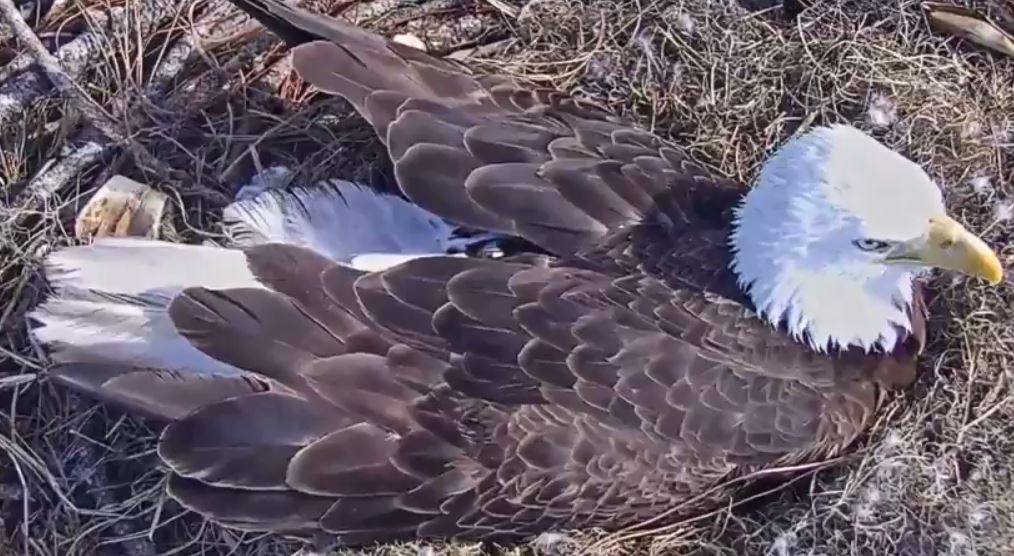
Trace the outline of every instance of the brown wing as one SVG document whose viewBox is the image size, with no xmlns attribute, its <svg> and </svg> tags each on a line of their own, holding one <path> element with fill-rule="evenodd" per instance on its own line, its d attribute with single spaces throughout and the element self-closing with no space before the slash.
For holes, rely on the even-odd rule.
<svg viewBox="0 0 1014 556">
<path fill-rule="evenodd" d="M 388 148 L 399 187 L 411 200 L 435 213 L 468 226 L 519 235 L 560 256 L 591 261 L 596 268 L 640 269 L 656 276 L 678 275 L 682 285 L 691 284 L 730 296 L 737 293 L 726 266 L 729 212 L 744 192 L 743 185 L 718 177 L 692 161 L 682 150 L 620 118 L 554 90 L 525 88 L 502 76 L 473 77 L 458 64 L 436 58 L 342 22 L 272 0 L 232 0 L 293 45 L 293 63 L 300 76 L 322 90 L 346 98 L 375 129 Z M 686 252 L 707 250 L 711 265 L 684 264 Z"/>
<path fill-rule="evenodd" d="M 170 312 L 181 332 L 199 349 L 227 363 L 258 371 L 283 387 L 225 398 L 203 407 L 166 427 L 158 451 L 176 474 L 169 491 L 184 504 L 222 523 L 241 528 L 307 532 L 319 528 L 338 535 L 345 544 L 430 536 L 515 540 L 550 529 L 590 526 L 622 527 L 677 506 L 721 479 L 771 463 L 833 452 L 852 440 L 865 427 L 875 403 L 878 359 L 850 354 L 831 359 L 811 353 L 772 330 L 739 305 L 694 292 L 675 291 L 645 274 L 615 277 L 583 269 L 457 258 L 418 259 L 373 275 L 321 264 L 318 256 L 297 247 L 269 244 L 247 254 L 254 274 L 267 278 L 280 268 L 315 268 L 316 282 L 274 278 L 275 290 L 191 290 L 172 303 Z M 352 333 L 376 338 L 359 351 L 344 336 Z M 323 326 L 339 314 L 343 326 Z M 322 346 L 330 335 L 335 347 Z M 304 333 L 323 328 L 328 334 Z"/>
</svg>

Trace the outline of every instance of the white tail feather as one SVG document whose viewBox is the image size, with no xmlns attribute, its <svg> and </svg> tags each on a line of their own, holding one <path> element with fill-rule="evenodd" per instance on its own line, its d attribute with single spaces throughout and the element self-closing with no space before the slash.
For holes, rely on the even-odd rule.
<svg viewBox="0 0 1014 556">
<path fill-rule="evenodd" d="M 186 287 L 201 286 L 213 288 L 262 287 L 254 278 L 241 251 L 206 246 L 186 245 L 132 238 L 107 238 L 90 245 L 65 248 L 50 254 L 45 265 L 46 274 L 55 290 L 54 295 L 30 314 L 41 325 L 32 331 L 39 342 L 50 346 L 52 359 L 59 362 L 105 362 L 140 367 L 167 368 L 205 374 L 237 374 L 238 369 L 215 360 L 199 351 L 177 333 L 167 313 L 168 306 L 173 297 Z"/>
<path fill-rule="evenodd" d="M 456 226 L 397 196 L 380 193 L 370 188 L 339 180 L 331 180 L 310 188 L 297 186 L 287 189 L 264 188 L 253 196 L 246 195 L 223 210 L 225 231 L 236 244 L 242 246 L 271 241 L 290 243 L 312 249 L 334 260 L 349 263 L 357 256 L 373 254 L 412 253 L 439 255 L 461 251 L 477 238 L 455 237 Z"/>
<path fill-rule="evenodd" d="M 184 288 L 198 286 L 210 288 L 261 287 L 249 269 L 242 250 L 198 245 L 185 245 L 134 238 L 104 238 L 91 245 L 65 248 L 49 255 L 44 270 L 56 292 L 30 315 L 40 325 L 32 332 L 42 344 L 49 346 L 53 359 L 59 362 L 107 363 L 137 367 L 150 367 L 205 374 L 235 374 L 241 371 L 203 354 L 177 333 L 167 312 L 170 301 Z M 236 201 L 224 210 L 224 229 L 236 248 L 271 242 L 283 242 L 312 249 L 336 261 L 367 271 L 383 270 L 412 258 L 460 253 L 471 243 L 504 236 L 489 233 L 457 238 L 458 227 L 404 200 L 344 181 L 332 180 L 311 188 L 279 189 L 289 171 L 281 167 L 270 168 L 240 190 Z"/>
<path fill-rule="evenodd" d="M 65 286 L 121 294 L 139 294 L 156 289 L 201 286 L 212 288 L 261 287 L 247 267 L 246 258 L 242 251 L 207 245 L 190 245 L 136 238 L 102 238 L 90 245 L 63 248 L 50 254 L 45 263 L 45 275 L 57 287 Z"/>
</svg>

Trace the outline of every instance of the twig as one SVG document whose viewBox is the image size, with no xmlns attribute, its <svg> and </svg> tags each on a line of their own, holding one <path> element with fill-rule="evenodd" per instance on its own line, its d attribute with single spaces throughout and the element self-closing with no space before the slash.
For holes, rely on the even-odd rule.
<svg viewBox="0 0 1014 556">
<path fill-rule="evenodd" d="M 53 195 L 62 190 L 74 179 L 103 158 L 112 156 L 112 146 L 94 127 L 87 127 L 72 140 L 73 148 L 67 153 L 34 176 L 24 191 L 25 195 L 13 205 L 22 207 L 23 214 L 27 215 L 28 211 L 43 207 Z"/>
<path fill-rule="evenodd" d="M 109 115 L 99 106 L 65 73 L 56 57 L 49 52 L 24 20 L 12 0 L 0 0 L 0 13 L 11 27 L 13 33 L 24 47 L 28 49 L 33 58 L 45 72 L 47 76 L 60 93 L 72 100 L 76 106 L 98 129 L 111 138 L 126 141 L 128 138 L 123 138 Z"/>
<path fill-rule="evenodd" d="M 22 17 L 12 0 L 0 0 L 0 13 L 11 28 L 12 32 L 23 47 L 27 48 L 36 61 L 59 92 L 71 101 L 89 123 L 113 141 L 125 146 L 134 155 L 136 163 L 164 176 L 182 177 L 181 173 L 174 170 L 153 156 L 144 146 L 122 132 L 112 118 L 65 73 L 56 57 L 49 52 Z"/>
<path fill-rule="evenodd" d="M 24 71 L 34 63 L 33 55 L 23 52 L 0 70 L 0 124 L 4 124 L 20 117 L 28 107 L 46 97 L 52 87 L 45 77 L 36 71 Z M 89 64 L 101 54 L 101 37 L 94 33 L 83 33 L 59 47 L 57 53 L 66 73 L 73 78 L 84 74 Z M 109 18 L 117 18 L 122 9 L 113 9 L 108 14 Z M 99 17 L 100 23 L 105 21 L 106 13 Z"/>
<path fill-rule="evenodd" d="M 998 411 L 1002 409 L 1014 401 L 1014 394 L 1011 394 L 999 402 L 998 402 L 972 421 L 962 427 L 959 433 L 957 443 L 960 444 L 963 437 L 967 431 L 975 427 L 990 417 Z"/>
<path fill-rule="evenodd" d="M 155 0 L 142 3 L 139 7 L 119 6 L 95 11 L 87 10 L 83 19 L 87 21 L 87 28 L 68 42 L 62 42 L 53 54 L 64 73 L 74 81 L 81 79 L 104 56 L 111 50 L 110 36 L 145 35 L 159 27 L 174 11 L 175 6 L 169 0 Z M 21 117 L 28 108 L 53 95 L 55 89 L 51 82 L 36 65 L 34 53 L 21 48 L 19 54 L 0 70 L 0 124 L 6 124 Z M 4 29 L 10 34 L 10 25 L 3 25 Z M 72 0 L 56 0 L 60 2 L 68 2 Z"/>
<path fill-rule="evenodd" d="M 69 467 L 63 472 L 68 476 L 80 476 L 87 487 L 88 494 L 95 499 L 97 508 L 112 508 L 117 506 L 117 502 L 109 487 L 113 483 L 110 479 L 107 466 L 103 462 L 103 457 L 98 446 L 90 442 L 83 442 L 79 453 L 80 457 L 67 462 Z M 157 553 L 154 544 L 146 538 L 140 537 L 114 545 L 116 553 L 128 556 L 152 556 Z M 131 537 L 138 527 L 132 520 L 116 519 L 111 522 L 111 529 L 118 537 Z M 72 396 L 69 401 L 74 412 L 81 413 L 87 410 L 87 403 L 79 396 Z M 87 436 L 81 437 L 88 440 Z"/>
<path fill-rule="evenodd" d="M 502 0 L 485 0 L 487 4 L 491 5 L 495 9 L 509 18 L 513 19 L 517 19 L 521 11 L 522 10 Z"/>
<path fill-rule="evenodd" d="M 40 22 L 46 19 L 49 14 L 62 8 L 70 0 L 55 0 L 44 7 L 45 2 L 40 2 L 33 0 L 28 4 L 23 6 L 18 10 L 23 14 L 30 14 L 32 17 L 24 16 Z M 0 68 L 0 82 L 6 82 L 9 78 L 17 73 L 24 71 L 31 64 L 31 60 L 28 56 L 19 55 Z M 6 25 L 0 24 L 0 43 L 7 43 L 12 37 L 10 28 Z"/>
</svg>

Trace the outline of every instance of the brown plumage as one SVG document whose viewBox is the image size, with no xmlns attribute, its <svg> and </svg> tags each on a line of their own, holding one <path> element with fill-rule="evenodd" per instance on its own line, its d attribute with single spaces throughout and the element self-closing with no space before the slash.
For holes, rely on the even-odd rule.
<svg viewBox="0 0 1014 556">
<path fill-rule="evenodd" d="M 925 332 L 921 293 L 914 293 L 913 332 L 889 355 L 868 355 L 859 350 L 819 354 L 757 317 L 729 268 L 731 211 L 747 189 L 693 163 L 681 149 L 623 120 L 555 91 L 530 89 L 501 77 L 473 77 L 464 68 L 340 22 L 271 0 L 232 0 L 291 44 L 295 71 L 321 90 L 346 98 L 386 142 L 401 191 L 413 202 L 463 225 L 520 236 L 550 252 L 496 260 L 439 257 L 418 259 L 375 273 L 360 272 L 299 247 L 270 243 L 245 250 L 251 272 L 265 288 L 189 288 L 172 301 L 168 311 L 177 330 L 202 352 L 251 374 L 240 377 L 200 377 L 167 371 L 92 374 L 94 384 L 82 384 L 81 373 L 62 369 L 66 381 L 172 421 L 162 434 L 158 452 L 173 472 L 169 493 L 186 506 L 230 527 L 300 533 L 327 531 L 347 544 L 417 537 L 517 540 L 549 529 L 628 526 L 679 505 L 722 480 L 768 466 L 837 453 L 869 425 L 883 387 L 910 383 Z M 684 516 L 717 497 L 683 508 Z"/>
<path fill-rule="evenodd" d="M 691 289 L 673 290 L 644 273 L 620 275 L 559 264 L 539 265 L 467 259 L 419 259 L 376 274 L 360 274 L 338 265 L 298 282 L 264 267 L 283 259 L 301 269 L 321 269 L 323 260 L 302 248 L 272 243 L 249 251 L 252 271 L 276 291 L 190 289 L 173 301 L 169 311 L 178 330 L 203 352 L 266 378 L 267 386 L 251 381 L 249 394 L 219 387 L 222 399 L 168 425 L 158 451 L 174 473 L 169 492 L 187 506 L 230 526 L 298 532 L 323 528 L 350 544 L 403 537 L 450 536 L 512 540 L 552 528 L 617 527 L 648 518 L 696 495 L 719 480 L 761 466 L 835 452 L 862 430 L 877 405 L 876 371 L 911 373 L 912 355 L 899 355 L 902 361 L 851 354 L 830 358 L 815 354 L 763 324 L 736 303 L 717 301 Z M 195 388 L 209 388 L 204 379 L 193 379 Z M 334 304 L 318 302 L 322 291 Z"/>
</svg>

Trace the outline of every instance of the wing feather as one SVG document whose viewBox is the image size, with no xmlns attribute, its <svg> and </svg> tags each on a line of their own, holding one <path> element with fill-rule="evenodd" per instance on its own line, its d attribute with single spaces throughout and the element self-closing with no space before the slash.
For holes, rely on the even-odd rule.
<svg viewBox="0 0 1014 556">
<path fill-rule="evenodd" d="M 420 486 L 420 478 L 404 473 L 392 464 L 390 460 L 399 448 L 398 437 L 389 435 L 386 431 L 370 423 L 358 423 L 348 427 L 337 430 L 303 448 L 290 460 L 287 482 L 295 489 L 312 494 L 343 497 L 350 496 L 365 496 L 374 497 L 401 494 Z"/>
<path fill-rule="evenodd" d="M 324 273 L 333 267 L 338 271 L 350 273 L 350 277 L 358 277 L 361 273 L 340 265 L 335 265 L 333 261 L 311 250 L 296 246 L 283 244 L 264 244 L 247 249 L 246 253 L 250 269 L 259 281 L 269 288 L 287 296 L 306 314 L 343 342 L 348 352 L 362 352 L 384 354 L 390 349 L 391 343 L 364 324 L 362 315 L 357 314 L 358 307 L 349 308 L 336 302 L 323 288 Z"/>
<path fill-rule="evenodd" d="M 268 290 L 243 288 L 224 290 L 211 290 L 204 288 L 188 288 L 169 304 L 169 314 L 178 332 L 204 353 L 216 359 L 275 379 L 293 388 L 292 374 L 316 359 L 342 354 L 345 350 L 344 342 L 311 318 L 286 296 Z"/>
<path fill-rule="evenodd" d="M 335 409 L 284 393 L 262 392 L 214 403 L 169 424 L 162 433 L 158 447 L 159 456 L 178 474 L 184 477 L 223 487 L 274 490 L 288 490 L 286 479 L 289 462 L 301 449 L 346 424 L 347 420 Z"/>
<path fill-rule="evenodd" d="M 270 530 L 285 533 L 309 535 L 319 531 L 321 519 L 334 504 L 334 499 L 308 495 L 292 491 L 281 491 L 237 489 L 214 486 L 177 475 L 171 475 L 166 492 L 185 507 L 221 524 L 238 529 L 256 531 Z"/>
<path fill-rule="evenodd" d="M 172 370 L 136 371 L 118 376 L 102 384 L 103 393 L 130 407 L 143 407 L 154 416 L 167 420 L 177 420 L 208 405 L 232 398 L 268 391 L 273 386 L 270 382 L 250 375 L 236 376 L 212 376 L 194 375 Z"/>
</svg>

